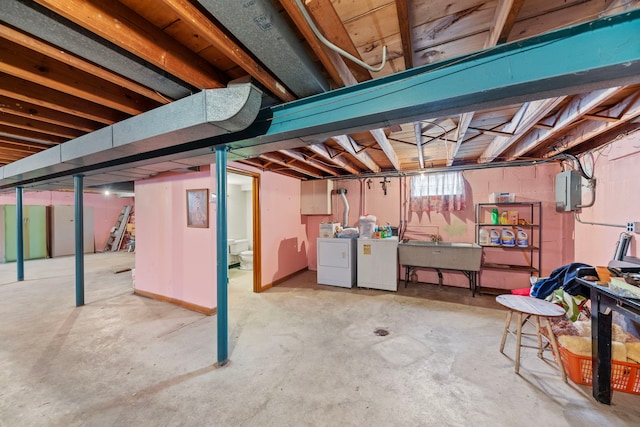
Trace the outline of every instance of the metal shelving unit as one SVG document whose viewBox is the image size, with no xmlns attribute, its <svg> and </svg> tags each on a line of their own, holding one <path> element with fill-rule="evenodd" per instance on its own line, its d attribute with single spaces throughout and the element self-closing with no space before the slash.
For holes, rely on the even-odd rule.
<svg viewBox="0 0 640 427">
<path fill-rule="evenodd" d="M 476 243 L 480 244 L 480 230 L 484 228 L 488 230 L 494 228 L 501 232 L 502 228 L 510 228 L 517 237 L 517 228 L 524 230 L 528 235 L 528 246 L 483 245 L 483 261 L 480 269 L 506 270 L 519 273 L 527 273 L 533 276 L 539 276 L 541 269 L 541 247 L 542 215 L 541 202 L 513 202 L 509 203 L 482 203 L 476 204 L 475 224 Z M 510 211 L 518 211 L 519 224 L 495 224 L 491 222 L 491 212 L 495 207 L 499 212 Z M 522 253 L 526 262 L 517 264 L 507 262 L 501 263 L 498 259 L 501 253 L 507 253 L 511 251 L 517 251 Z"/>
</svg>

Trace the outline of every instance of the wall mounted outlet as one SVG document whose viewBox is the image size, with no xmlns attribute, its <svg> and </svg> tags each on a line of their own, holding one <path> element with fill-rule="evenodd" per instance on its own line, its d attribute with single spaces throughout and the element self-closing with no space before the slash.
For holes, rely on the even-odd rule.
<svg viewBox="0 0 640 427">
<path fill-rule="evenodd" d="M 627 222 L 626 231 L 630 233 L 640 233 L 640 222 Z"/>
</svg>

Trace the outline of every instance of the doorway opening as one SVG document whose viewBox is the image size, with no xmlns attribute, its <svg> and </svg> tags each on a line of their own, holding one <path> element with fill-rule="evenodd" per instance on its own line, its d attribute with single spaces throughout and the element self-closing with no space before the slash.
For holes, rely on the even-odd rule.
<svg viewBox="0 0 640 427">
<path fill-rule="evenodd" d="M 259 202 L 259 175 L 237 169 L 227 168 L 227 220 L 229 285 L 244 289 L 252 289 L 254 293 L 262 291 L 261 282 Z"/>
</svg>

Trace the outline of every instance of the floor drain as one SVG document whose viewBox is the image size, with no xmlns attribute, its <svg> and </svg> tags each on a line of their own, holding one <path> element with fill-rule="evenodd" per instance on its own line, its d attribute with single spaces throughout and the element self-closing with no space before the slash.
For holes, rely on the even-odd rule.
<svg viewBox="0 0 640 427">
<path fill-rule="evenodd" d="M 375 330 L 374 333 L 375 334 L 379 336 L 386 336 L 390 333 L 385 329 L 379 328 Z"/>
</svg>

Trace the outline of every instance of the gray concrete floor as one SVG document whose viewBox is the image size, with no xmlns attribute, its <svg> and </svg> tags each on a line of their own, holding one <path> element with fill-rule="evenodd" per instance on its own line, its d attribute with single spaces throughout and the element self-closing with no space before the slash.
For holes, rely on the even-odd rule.
<svg viewBox="0 0 640 427">
<path fill-rule="evenodd" d="M 513 360 L 498 351 L 505 315 L 488 295 L 471 299 L 466 290 L 415 285 L 398 293 L 367 290 L 349 290 L 315 284 L 315 272 L 306 272 L 262 294 L 251 293 L 251 273 L 232 269 L 229 304 L 230 362 L 226 367 L 216 367 L 216 319 L 172 305 L 132 295 L 131 271 L 114 273 L 134 266 L 134 253 L 122 252 L 86 255 L 86 306 L 75 308 L 74 257 L 25 262 L 25 282 L 15 282 L 15 264 L 0 265 L 0 425 L 5 426 L 183 426 L 628 426 L 640 424 L 640 396 L 614 392 L 612 407 L 595 403 L 588 387 L 563 383 L 549 353 L 540 361 L 533 349 L 523 349 L 520 376 L 513 373 Z M 513 340 L 507 341 L 506 353 L 514 354 Z M 378 328 L 390 332 L 385 337 L 374 333 Z"/>
</svg>

